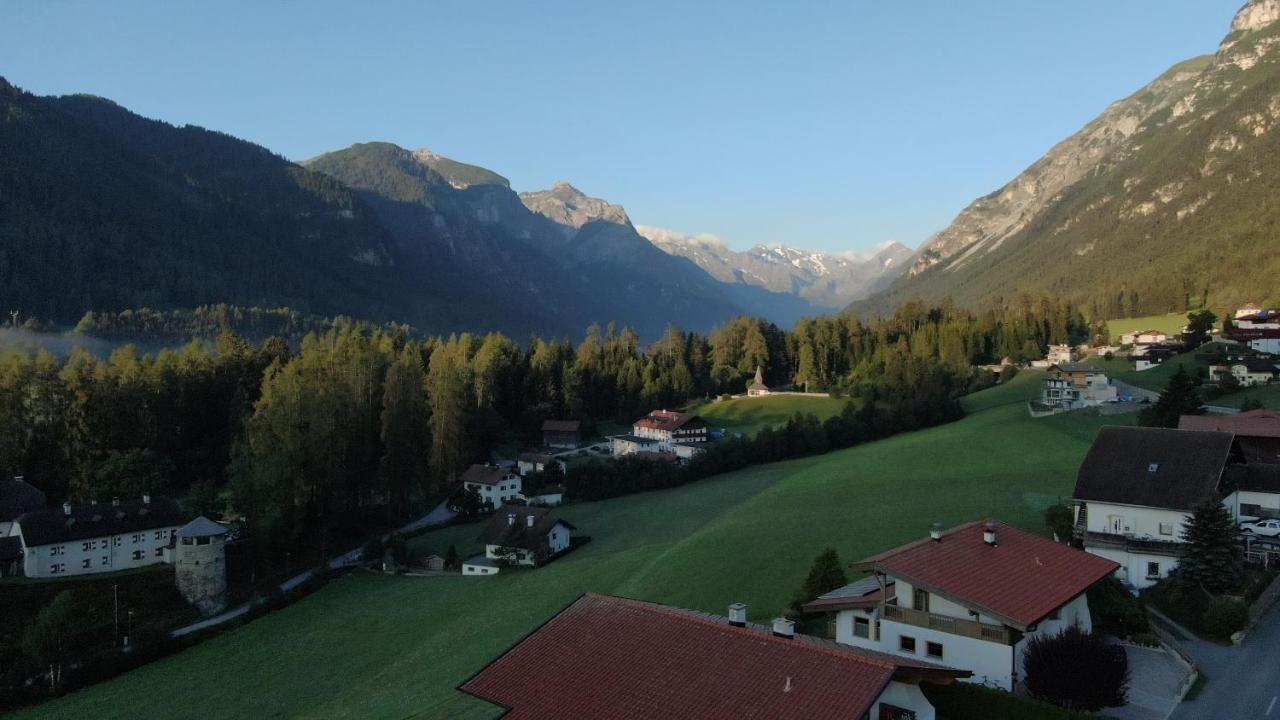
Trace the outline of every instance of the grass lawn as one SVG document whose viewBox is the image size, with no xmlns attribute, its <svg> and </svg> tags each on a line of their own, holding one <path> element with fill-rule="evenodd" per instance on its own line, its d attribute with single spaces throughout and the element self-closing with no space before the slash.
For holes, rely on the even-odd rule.
<svg viewBox="0 0 1280 720">
<path fill-rule="evenodd" d="M 817 397 L 793 395 L 778 395 L 759 397 L 743 397 L 722 401 L 710 401 L 690 409 L 705 419 L 713 430 L 725 429 L 730 432 L 739 432 L 752 437 L 764 427 L 782 425 L 797 412 L 813 414 L 820 420 L 839 414 L 849 400 L 844 398 Z"/>
<path fill-rule="evenodd" d="M 508 571 L 491 578 L 410 578 L 354 573 L 293 605 L 170 658 L 15 716 L 19 718 L 316 718 L 495 718 L 499 710 L 454 691 L 454 687 L 586 590 L 617 594 L 720 613 L 732 602 L 747 602 L 752 620 L 765 620 L 785 608 L 813 559 L 826 545 L 836 547 L 846 563 L 925 534 L 933 521 L 951 524 L 992 516 L 1042 532 L 1041 509 L 1071 492 L 1078 465 L 1100 426 L 1131 421 L 1132 415 L 1109 418 L 1079 412 L 1032 420 L 1024 404 L 1038 392 L 1043 373 L 1027 371 L 1010 383 L 965 399 L 968 417 L 955 423 L 817 457 L 748 469 L 682 487 L 562 508 L 564 516 L 594 540 L 565 558 L 535 571 Z M 473 550 L 477 526 L 456 526 L 414 539 L 415 548 Z"/>
<path fill-rule="evenodd" d="M 1175 313 L 1170 314 L 1108 320 L 1107 325 L 1112 341 L 1118 343 L 1120 336 L 1126 333 L 1151 329 L 1157 330 L 1170 334 L 1179 334 L 1187 322 L 1187 313 Z"/>
</svg>

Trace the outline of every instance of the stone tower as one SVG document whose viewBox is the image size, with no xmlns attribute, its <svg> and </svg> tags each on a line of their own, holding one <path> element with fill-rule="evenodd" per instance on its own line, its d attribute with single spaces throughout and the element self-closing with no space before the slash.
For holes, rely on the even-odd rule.
<svg viewBox="0 0 1280 720">
<path fill-rule="evenodd" d="M 227 527 L 201 516 L 176 531 L 174 553 L 175 575 L 177 588 L 184 598 L 207 616 L 220 612 L 226 607 L 227 595 L 225 548 L 228 532 Z"/>
</svg>

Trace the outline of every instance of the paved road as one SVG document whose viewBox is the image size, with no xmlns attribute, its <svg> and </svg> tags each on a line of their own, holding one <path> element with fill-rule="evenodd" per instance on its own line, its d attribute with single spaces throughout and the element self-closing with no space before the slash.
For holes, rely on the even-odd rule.
<svg viewBox="0 0 1280 720">
<path fill-rule="evenodd" d="M 253 607 L 255 601 L 251 601 L 220 614 L 190 625 L 179 628 L 170 633 L 171 637 L 177 637 L 218 625 L 245 614 Z M 408 532 L 430 526 L 442 525 L 453 519 L 456 513 L 449 509 L 445 500 L 427 514 L 401 527 L 397 532 Z M 331 569 L 337 569 L 355 563 L 359 558 L 362 548 L 356 548 L 331 559 L 328 564 Z M 280 583 L 281 591 L 288 592 L 306 581 L 313 575 L 313 570 L 309 569 Z M 384 542 L 391 536 L 383 535 Z"/>
<path fill-rule="evenodd" d="M 1197 700 L 1182 703 L 1171 716 L 1171 720 L 1280 720 L 1280 609 L 1273 608 L 1249 635 L 1243 647 L 1224 647 L 1194 639 L 1186 642 L 1187 648 L 1196 658 L 1209 680 Z"/>
</svg>

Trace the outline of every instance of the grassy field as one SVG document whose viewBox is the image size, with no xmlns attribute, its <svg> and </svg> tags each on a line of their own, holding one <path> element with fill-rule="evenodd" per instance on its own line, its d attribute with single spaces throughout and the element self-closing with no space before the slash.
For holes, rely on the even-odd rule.
<svg viewBox="0 0 1280 720">
<path fill-rule="evenodd" d="M 1130 369 L 1118 373 L 1109 369 L 1113 373 L 1112 377 L 1150 390 L 1162 390 L 1180 365 L 1190 373 L 1197 374 L 1202 366 L 1207 370 L 1208 364 L 1204 355 L 1214 347 L 1221 346 L 1208 345 L 1196 352 L 1182 354 L 1154 368 L 1140 372 Z M 1280 409 L 1280 384 L 1274 383 L 1269 385 L 1243 389 L 1239 392 L 1207 400 L 1208 404 L 1227 407 L 1238 407 L 1248 399 L 1257 399 L 1267 408 Z M 1122 361 L 1117 359 L 1108 362 L 1113 365 Z"/>
<path fill-rule="evenodd" d="M 1042 531 L 1041 510 L 1071 492 L 1077 467 L 1099 427 L 1132 419 L 1076 413 L 1031 420 L 1024 402 L 1037 393 L 1041 372 L 1024 372 L 1012 383 L 966 398 L 968 417 L 958 422 L 818 457 L 749 469 L 675 489 L 565 507 L 562 514 L 594 540 L 572 554 L 536 571 L 509 571 L 492 578 L 412 578 L 353 573 L 292 606 L 130 674 L 17 715 L 21 718 L 319 718 L 494 718 L 498 710 L 454 691 L 456 685 L 586 590 L 611 593 L 721 613 L 734 601 L 748 602 L 752 619 L 765 620 L 785 608 L 815 555 L 829 545 L 847 562 L 924 535 L 933 521 L 952 524 L 990 516 Z M 416 538 L 415 547 L 473 549 L 477 526 L 458 526 Z"/>
<path fill-rule="evenodd" d="M 723 428 L 730 432 L 738 432 L 752 436 L 765 427 L 782 425 L 797 412 L 812 414 L 822 420 L 840 413 L 849 400 L 845 398 L 818 397 L 791 395 L 778 395 L 759 397 L 743 397 L 722 401 L 711 401 L 690 409 L 706 419 L 712 429 L 718 430 Z"/>
<path fill-rule="evenodd" d="M 1126 333 L 1151 329 L 1157 330 L 1170 334 L 1180 333 L 1187 321 L 1187 313 L 1175 313 L 1171 314 L 1107 320 L 1107 325 L 1112 341 L 1118 343 L 1121 335 Z"/>
</svg>

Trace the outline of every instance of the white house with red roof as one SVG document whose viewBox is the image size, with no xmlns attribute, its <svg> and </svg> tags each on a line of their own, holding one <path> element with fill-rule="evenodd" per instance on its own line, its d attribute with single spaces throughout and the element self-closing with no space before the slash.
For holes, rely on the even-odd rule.
<svg viewBox="0 0 1280 720">
<path fill-rule="evenodd" d="M 768 718 L 772 720 L 936 720 L 934 709 L 920 689 L 920 683 L 948 684 L 970 673 L 922 660 L 853 648 L 795 633 L 793 622 L 777 618 L 771 627 L 747 623 L 745 605 L 731 606 L 729 618 L 631 599 L 587 593 L 458 687 L 462 691 L 506 709 L 503 720 L 545 720 L 586 717 L 595 720 L 668 720 L 674 718 Z"/>
<path fill-rule="evenodd" d="M 944 531 L 936 528 L 928 537 L 866 559 L 854 566 L 870 575 L 804 606 L 804 611 L 834 613 L 838 643 L 926 661 L 969 671 L 970 681 L 1012 691 L 1021 677 L 1022 654 L 1030 637 L 1056 633 L 1073 624 L 1090 631 L 1092 625 L 1085 592 L 1114 573 L 1119 564 L 997 521 L 972 522 Z"/>
<path fill-rule="evenodd" d="M 708 439 L 708 425 L 701 417 L 695 414 L 662 409 L 653 411 L 634 422 L 630 434 L 610 437 L 612 453 L 616 456 L 647 452 L 654 453 L 673 453 L 681 459 L 689 459 L 703 448 Z"/>
</svg>

